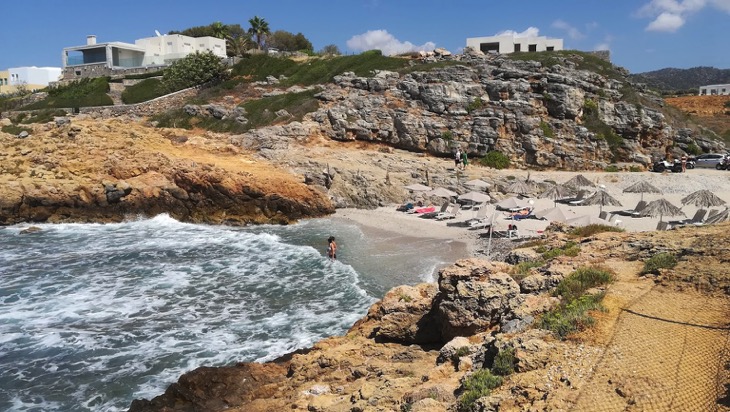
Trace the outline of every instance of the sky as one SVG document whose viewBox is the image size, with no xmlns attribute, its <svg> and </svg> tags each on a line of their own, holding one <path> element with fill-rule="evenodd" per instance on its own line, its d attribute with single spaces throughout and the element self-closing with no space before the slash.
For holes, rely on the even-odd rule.
<svg viewBox="0 0 730 412">
<path fill-rule="evenodd" d="M 481 37 L 510 32 L 520 35 L 537 34 L 551 38 L 564 38 L 564 48 L 586 51 L 610 50 L 612 62 L 635 74 L 669 67 L 684 68 L 707 66 L 730 69 L 730 0 L 523 0 L 519 1 L 479 0 L 232 0 L 221 1 L 145 0 L 67 2 L 59 0 L 3 1 L 0 35 L 3 45 L 0 55 L 0 69 L 28 66 L 61 66 L 62 48 L 85 44 L 87 35 L 96 35 L 98 43 L 116 41 L 133 43 L 136 39 L 155 36 L 155 30 L 164 33 L 219 21 L 228 24 L 239 24 L 247 30 L 250 18 L 258 16 L 268 21 L 271 31 L 282 30 L 304 34 L 313 44 L 315 51 L 334 43 L 344 53 L 350 54 L 378 48 L 387 54 L 441 47 L 456 53 L 462 50 L 468 37 Z"/>
</svg>

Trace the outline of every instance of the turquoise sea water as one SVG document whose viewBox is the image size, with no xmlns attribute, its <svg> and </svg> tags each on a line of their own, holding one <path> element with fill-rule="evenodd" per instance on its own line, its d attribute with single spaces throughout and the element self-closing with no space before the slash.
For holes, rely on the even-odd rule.
<svg viewBox="0 0 730 412">
<path fill-rule="evenodd" d="M 200 366 L 218 366 L 243 361 L 267 361 L 311 344 L 325 337 L 341 334 L 366 313 L 367 308 L 393 286 L 433 280 L 436 269 L 467 253 L 462 243 L 418 239 L 371 231 L 339 219 L 316 219 L 289 226 L 262 226 L 247 228 L 185 224 L 164 216 L 116 224 L 43 224 L 38 234 L 18 235 L 27 225 L 0 228 L 0 411 L 125 411 L 133 399 L 155 397 L 185 372 Z M 337 236 L 339 260 L 332 261 L 325 257 L 327 236 Z"/>
</svg>

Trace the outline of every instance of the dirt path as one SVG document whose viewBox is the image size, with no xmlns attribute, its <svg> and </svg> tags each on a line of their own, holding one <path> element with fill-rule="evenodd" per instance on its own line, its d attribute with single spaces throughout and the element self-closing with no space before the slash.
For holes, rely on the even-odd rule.
<svg viewBox="0 0 730 412">
<path fill-rule="evenodd" d="M 730 335 L 728 327 L 730 316 L 728 296 L 711 296 L 694 292 L 678 291 L 659 286 L 650 287 L 646 283 L 632 285 L 630 294 L 641 293 L 619 312 L 615 326 L 610 327 L 610 341 L 583 388 L 572 411 L 726 411 L 730 409 L 717 403 L 725 394 L 726 373 L 725 368 L 729 357 Z M 620 278 L 613 289 L 626 292 L 626 286 Z"/>
</svg>

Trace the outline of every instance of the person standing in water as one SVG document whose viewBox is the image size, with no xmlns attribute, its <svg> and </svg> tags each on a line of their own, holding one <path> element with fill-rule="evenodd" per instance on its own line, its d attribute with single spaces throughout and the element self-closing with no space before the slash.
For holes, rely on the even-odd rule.
<svg viewBox="0 0 730 412">
<path fill-rule="evenodd" d="M 337 247 L 334 236 L 330 236 L 328 239 L 328 246 L 327 253 L 330 258 L 334 260 L 337 258 L 336 255 Z"/>
</svg>

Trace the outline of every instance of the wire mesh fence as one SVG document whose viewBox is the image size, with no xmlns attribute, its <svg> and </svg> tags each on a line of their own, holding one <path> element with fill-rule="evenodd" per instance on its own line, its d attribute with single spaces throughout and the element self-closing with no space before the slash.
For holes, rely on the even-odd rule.
<svg viewBox="0 0 730 412">
<path fill-rule="evenodd" d="M 729 396 L 728 371 L 730 340 L 730 307 L 726 296 L 695 295 L 688 298 L 687 292 L 666 291 L 655 288 L 630 305 L 620 314 L 611 340 L 580 393 L 572 410 L 579 411 L 730 411 L 726 398 Z"/>
</svg>

